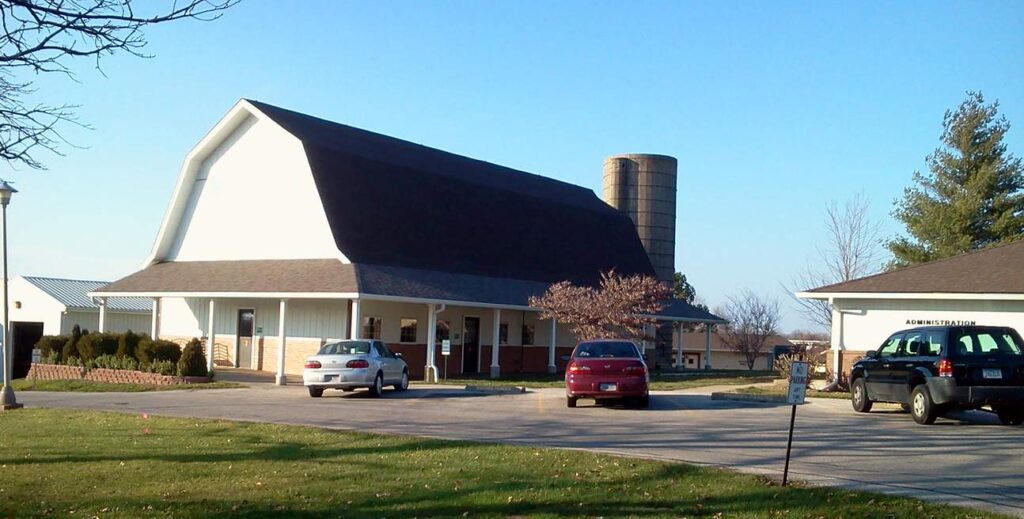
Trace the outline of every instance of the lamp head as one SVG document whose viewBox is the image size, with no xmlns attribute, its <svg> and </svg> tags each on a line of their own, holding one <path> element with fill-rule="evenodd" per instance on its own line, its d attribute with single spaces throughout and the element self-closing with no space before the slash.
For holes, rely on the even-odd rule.
<svg viewBox="0 0 1024 519">
<path fill-rule="evenodd" d="M 0 205 L 6 207 L 10 201 L 12 195 L 18 191 L 5 180 L 0 179 Z"/>
</svg>

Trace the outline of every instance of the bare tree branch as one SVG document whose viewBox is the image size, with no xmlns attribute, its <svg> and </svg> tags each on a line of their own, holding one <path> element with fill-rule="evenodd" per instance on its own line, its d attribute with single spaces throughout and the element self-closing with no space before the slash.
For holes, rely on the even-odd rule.
<svg viewBox="0 0 1024 519">
<path fill-rule="evenodd" d="M 871 219 L 869 214 L 870 204 L 863 194 L 858 194 L 841 204 L 833 201 L 826 206 L 825 219 L 825 244 L 816 246 L 817 263 L 806 265 L 804 270 L 794 276 L 789 286 L 783 286 L 790 298 L 797 292 L 863 277 L 877 272 L 881 269 L 883 257 L 881 223 Z M 795 299 L 804 318 L 827 332 L 831 332 L 832 309 L 828 301 L 818 300 Z"/>
<path fill-rule="evenodd" d="M 767 300 L 750 291 L 746 291 L 738 296 L 730 297 L 726 305 L 717 311 L 718 315 L 728 320 L 727 324 L 719 325 L 719 332 L 723 344 L 743 356 L 749 369 L 753 369 L 757 359 L 766 352 L 769 338 L 778 334 L 778 326 L 781 319 L 778 302 L 774 300 Z"/>
<path fill-rule="evenodd" d="M 150 57 L 141 50 L 148 44 L 142 31 L 146 26 L 188 19 L 206 21 L 215 20 L 240 0 L 177 0 L 145 1 L 143 12 L 137 12 L 132 0 L 2 0 L 0 4 L 0 125 L 0 157 L 13 165 L 19 163 L 35 169 L 45 168 L 34 152 L 42 148 L 60 154 L 59 146 L 67 143 L 60 133 L 60 127 L 67 123 L 76 123 L 74 112 L 77 106 L 68 104 L 53 105 L 27 101 L 35 92 L 32 81 L 15 79 L 19 71 L 34 73 L 56 73 L 75 79 L 69 64 L 77 58 L 93 58 L 99 71 L 101 58 L 121 52 L 144 58 Z"/>
</svg>

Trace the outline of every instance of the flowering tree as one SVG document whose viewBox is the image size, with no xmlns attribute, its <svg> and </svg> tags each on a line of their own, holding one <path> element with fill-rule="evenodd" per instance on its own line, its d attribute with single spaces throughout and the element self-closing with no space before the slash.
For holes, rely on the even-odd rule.
<svg viewBox="0 0 1024 519">
<path fill-rule="evenodd" d="M 671 288 L 655 278 L 645 275 L 621 276 L 612 271 L 603 273 L 598 287 L 580 286 L 564 281 L 552 285 L 543 296 L 530 298 L 529 305 L 541 309 L 541 319 L 553 318 L 560 322 L 569 324 L 574 334 L 582 339 L 619 338 L 624 337 L 639 340 L 645 339 L 645 325 L 655 323 L 653 315 L 657 314 L 672 295 Z"/>
</svg>

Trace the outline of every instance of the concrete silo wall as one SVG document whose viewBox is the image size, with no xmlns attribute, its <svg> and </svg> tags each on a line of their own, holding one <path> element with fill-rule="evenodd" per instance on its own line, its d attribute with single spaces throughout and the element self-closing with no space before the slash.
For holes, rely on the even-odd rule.
<svg viewBox="0 0 1024 519">
<path fill-rule="evenodd" d="M 659 278 L 671 283 L 675 269 L 674 261 L 675 239 L 677 174 L 677 160 L 671 156 L 646 154 L 625 154 L 610 157 L 604 161 L 603 182 L 603 197 L 604 201 L 630 217 L 636 226 L 640 238 Z"/>
</svg>

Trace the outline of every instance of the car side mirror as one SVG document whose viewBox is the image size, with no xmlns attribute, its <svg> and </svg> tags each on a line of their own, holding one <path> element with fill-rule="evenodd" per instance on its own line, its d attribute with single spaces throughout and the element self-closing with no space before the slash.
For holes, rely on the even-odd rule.
<svg viewBox="0 0 1024 519">
<path fill-rule="evenodd" d="M 873 351 L 870 351 L 866 352 L 865 357 L 871 359 L 877 358 L 878 355 L 877 351 L 871 350 Z"/>
<path fill-rule="evenodd" d="M 561 360 L 567 362 L 570 360 L 570 356 L 568 355 L 564 355 L 560 356 L 560 358 Z"/>
</svg>

